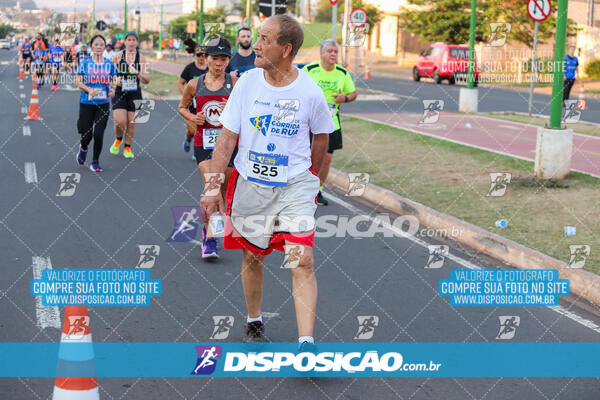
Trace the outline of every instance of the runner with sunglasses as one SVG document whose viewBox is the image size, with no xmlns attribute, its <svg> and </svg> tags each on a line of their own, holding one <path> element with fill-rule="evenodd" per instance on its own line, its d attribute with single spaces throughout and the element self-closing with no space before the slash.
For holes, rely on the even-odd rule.
<svg viewBox="0 0 600 400">
<path fill-rule="evenodd" d="M 194 42 L 195 51 L 193 52 L 195 60 L 186 66 L 182 72 L 178 81 L 178 89 L 183 96 L 185 87 L 188 82 L 208 72 L 208 70 L 205 49 L 201 46 L 196 46 Z M 196 130 L 196 125 L 186 118 L 185 122 L 186 128 L 186 137 L 183 143 L 183 148 L 185 152 L 189 152 L 191 147 L 191 143 Z M 195 99 L 192 99 L 192 104 L 188 107 L 188 111 L 195 115 L 196 111 Z"/>
</svg>

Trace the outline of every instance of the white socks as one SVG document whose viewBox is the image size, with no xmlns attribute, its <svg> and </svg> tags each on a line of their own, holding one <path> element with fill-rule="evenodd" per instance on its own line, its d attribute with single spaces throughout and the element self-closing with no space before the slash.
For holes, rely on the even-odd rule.
<svg viewBox="0 0 600 400">
<path fill-rule="evenodd" d="M 262 315 L 259 315 L 261 316 L 254 318 L 250 318 L 248 315 L 247 319 L 247 323 L 249 323 L 259 321 L 262 323 L 263 322 Z"/>
<path fill-rule="evenodd" d="M 301 343 L 306 342 L 310 343 L 314 343 L 314 338 L 311 336 L 301 336 L 303 337 L 299 337 L 298 342 Z"/>
</svg>

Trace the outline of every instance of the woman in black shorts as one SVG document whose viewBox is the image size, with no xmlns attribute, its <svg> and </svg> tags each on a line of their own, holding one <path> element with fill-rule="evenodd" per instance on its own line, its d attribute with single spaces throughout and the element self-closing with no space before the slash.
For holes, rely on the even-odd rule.
<svg viewBox="0 0 600 400">
<path fill-rule="evenodd" d="M 204 174 L 207 172 L 213 149 L 222 127 L 219 118 L 222 111 L 237 79 L 226 73 L 225 71 L 231 57 L 231 47 L 227 39 L 218 36 L 207 43 L 206 49 L 208 69 L 207 73 L 189 81 L 185 88 L 178 110 L 181 116 L 196 126 L 194 138 L 194 154 L 205 186 L 208 177 Z M 202 229 L 203 240 L 202 253 L 202 258 L 218 258 L 217 244 L 209 224 Z M 237 147 L 229 162 L 224 184 L 220 187 L 224 192 L 227 187 L 227 181 L 233 168 L 233 161 L 237 153 Z M 194 99 L 196 107 L 195 113 L 189 112 L 188 108 L 192 103 Z"/>
<path fill-rule="evenodd" d="M 142 94 L 140 86 L 140 82 L 147 84 L 151 81 L 148 66 L 144 56 L 138 51 L 138 38 L 136 32 L 128 32 L 125 36 L 125 49 L 116 53 L 113 61 L 117 68 L 119 78 L 113 99 L 112 97 L 114 124 L 116 138 L 109 151 L 115 155 L 119 153 L 120 145 L 124 138 L 124 144 L 123 155 L 126 159 L 135 157 L 131 151 L 131 145 L 133 141 L 136 129 L 135 121 L 136 101 L 142 100 Z"/>
</svg>

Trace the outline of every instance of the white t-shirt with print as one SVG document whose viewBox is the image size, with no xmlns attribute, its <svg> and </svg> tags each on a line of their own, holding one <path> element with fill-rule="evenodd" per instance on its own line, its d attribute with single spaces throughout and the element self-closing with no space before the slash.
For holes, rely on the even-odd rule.
<svg viewBox="0 0 600 400">
<path fill-rule="evenodd" d="M 238 153 L 234 161 L 234 165 L 242 177 L 260 184 L 282 186 L 288 181 L 306 171 L 312 165 L 309 133 L 318 134 L 328 134 L 334 131 L 334 126 L 322 89 L 303 71 L 298 69 L 298 77 L 286 87 L 274 87 L 266 82 L 263 68 L 254 68 L 243 74 L 236 84 L 220 117 L 220 121 L 225 128 L 239 135 Z M 256 168 L 256 172 L 247 171 L 248 166 Z M 257 168 L 254 163 L 263 162 Z M 288 164 L 283 172 L 282 164 Z M 263 175 L 255 174 L 262 171 Z"/>
</svg>

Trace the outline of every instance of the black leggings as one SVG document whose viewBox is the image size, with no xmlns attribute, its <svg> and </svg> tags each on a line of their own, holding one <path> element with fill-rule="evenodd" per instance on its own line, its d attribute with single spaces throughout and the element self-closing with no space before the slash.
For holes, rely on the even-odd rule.
<svg viewBox="0 0 600 400">
<path fill-rule="evenodd" d="M 108 103 L 96 105 L 92 105 L 80 103 L 80 107 L 78 123 L 77 122 L 78 131 L 81 135 L 81 146 L 83 150 L 87 150 L 89 143 L 94 139 L 93 161 L 99 160 L 99 157 L 102 150 L 103 138 L 110 111 L 110 104 Z"/>
</svg>

